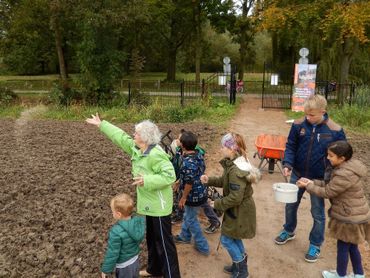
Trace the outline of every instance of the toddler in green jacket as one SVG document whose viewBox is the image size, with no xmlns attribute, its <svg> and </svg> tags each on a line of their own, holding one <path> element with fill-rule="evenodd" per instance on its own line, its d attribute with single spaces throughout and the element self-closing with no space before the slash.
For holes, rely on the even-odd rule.
<svg viewBox="0 0 370 278">
<path fill-rule="evenodd" d="M 112 212 L 113 218 L 118 221 L 110 228 L 106 254 L 101 269 L 101 277 L 104 278 L 109 274 L 113 272 L 114 268 L 116 269 L 115 273 L 117 278 L 135 278 L 139 277 L 139 262 L 138 255 L 140 251 L 140 243 L 143 241 L 145 232 L 145 221 L 144 217 L 134 216 L 132 214 L 134 203 L 133 199 L 127 194 L 119 194 L 112 199 L 110 204 Z"/>
</svg>

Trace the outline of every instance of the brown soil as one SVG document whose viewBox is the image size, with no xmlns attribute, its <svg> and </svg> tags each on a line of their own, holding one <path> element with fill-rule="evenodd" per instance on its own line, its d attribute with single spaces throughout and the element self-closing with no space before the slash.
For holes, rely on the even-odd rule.
<svg viewBox="0 0 370 278">
<path fill-rule="evenodd" d="M 109 201 L 112 196 L 121 192 L 131 193 L 135 198 L 135 191 L 131 184 L 130 165 L 129 158 L 113 145 L 93 127 L 81 122 L 36 121 L 32 119 L 33 110 L 16 120 L 1 120 L 0 153 L 0 277 L 98 277 L 100 264 L 105 251 L 107 232 L 112 222 L 109 206 Z M 299 221 L 296 239 L 283 246 L 274 245 L 273 240 L 284 221 L 284 205 L 274 201 L 271 187 L 274 182 L 284 181 L 280 173 L 269 174 L 264 171 L 263 179 L 255 189 L 254 197 L 256 202 L 258 226 L 257 235 L 254 239 L 245 241 L 249 256 L 249 266 L 252 277 L 320 277 L 320 270 L 335 268 L 336 249 L 334 240 L 329 238 L 325 242 L 320 260 L 314 264 L 304 262 L 303 257 L 308 245 L 308 235 L 312 222 L 309 210 L 309 197 L 303 200 L 299 213 Z M 251 161 L 257 164 L 257 159 L 253 159 L 255 137 L 260 133 L 287 134 L 289 130 L 284 113 L 280 111 L 258 109 L 261 100 L 251 98 L 246 100 L 235 117 L 230 123 L 230 130 L 238 132 L 247 138 Z M 207 257 L 200 256 L 188 245 L 177 245 L 182 277 L 229 277 L 222 272 L 223 265 L 228 264 L 230 259 L 226 251 L 221 247 L 216 251 L 218 245 L 220 232 L 207 236 L 211 247 L 211 255 Z M 212 175 L 222 173 L 217 161 L 220 159 L 219 142 L 222 134 L 227 131 L 207 125 L 190 123 L 181 125 L 165 124 L 159 126 L 164 133 L 170 128 L 176 135 L 182 127 L 194 131 L 199 135 L 200 143 L 207 151 L 207 172 Z M 357 154 L 370 168 L 369 160 L 370 138 L 364 135 L 348 134 Z M 370 251 L 361 245 L 365 268 L 370 273 Z M 133 124 L 119 125 L 129 131 L 133 132 Z M 180 225 L 174 225 L 174 235 L 180 230 Z M 203 227 L 208 223 L 203 216 L 201 220 Z M 145 263 L 145 250 L 140 262 Z M 370 189 L 366 188 L 367 192 L 370 199 Z"/>
</svg>

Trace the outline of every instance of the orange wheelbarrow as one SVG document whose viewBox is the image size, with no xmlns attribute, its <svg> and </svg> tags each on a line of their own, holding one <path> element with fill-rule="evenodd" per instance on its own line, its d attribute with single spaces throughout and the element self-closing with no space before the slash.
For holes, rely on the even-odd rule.
<svg viewBox="0 0 370 278">
<path fill-rule="evenodd" d="M 254 155 L 255 158 L 257 155 L 260 160 L 260 162 L 258 167 L 261 171 L 268 164 L 268 171 L 271 175 L 274 171 L 275 164 L 277 166 L 283 176 L 282 165 L 282 161 L 284 157 L 285 146 L 287 141 L 287 137 L 281 135 L 261 134 L 256 137 L 255 144 L 257 150 Z M 285 180 L 288 179 L 284 176 Z"/>
</svg>

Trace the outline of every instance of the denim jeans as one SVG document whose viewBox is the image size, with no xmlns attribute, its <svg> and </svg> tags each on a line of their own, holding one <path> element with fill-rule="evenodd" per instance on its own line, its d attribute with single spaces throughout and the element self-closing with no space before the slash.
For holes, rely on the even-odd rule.
<svg viewBox="0 0 370 278">
<path fill-rule="evenodd" d="M 204 237 L 198 218 L 199 207 L 194 207 L 185 205 L 185 210 L 180 237 L 186 241 L 190 241 L 192 237 L 195 243 L 196 248 L 201 252 L 208 253 L 209 251 L 209 246 L 206 238 Z"/>
<path fill-rule="evenodd" d="M 208 219 L 211 225 L 218 226 L 220 223 L 220 221 L 217 216 L 213 209 L 208 202 L 208 199 L 207 202 L 206 202 L 200 206 L 204 211 L 204 213 Z"/>
<path fill-rule="evenodd" d="M 311 244 L 317 247 L 321 246 L 324 240 L 325 224 L 325 206 L 324 199 L 313 194 L 310 194 L 311 204 L 311 214 L 314 221 L 313 226 L 310 233 L 309 240 Z M 297 225 L 297 211 L 304 193 L 307 190 L 304 188 L 299 188 L 297 198 L 297 202 L 293 203 L 287 203 L 285 209 L 285 220 L 284 229 L 289 233 L 294 233 Z M 295 184 L 298 178 L 293 172 L 290 179 L 290 183 Z"/>
<path fill-rule="evenodd" d="M 233 262 L 239 262 L 243 260 L 245 253 L 245 249 L 243 243 L 241 239 L 237 239 L 231 238 L 227 236 L 222 234 L 220 240 L 222 245 L 228 252 Z"/>
</svg>

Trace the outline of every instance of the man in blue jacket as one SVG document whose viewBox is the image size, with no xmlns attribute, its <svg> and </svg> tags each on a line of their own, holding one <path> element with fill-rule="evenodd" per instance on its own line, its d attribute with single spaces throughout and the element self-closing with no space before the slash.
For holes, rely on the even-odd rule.
<svg viewBox="0 0 370 278">
<path fill-rule="evenodd" d="M 313 179 L 324 180 L 324 174 L 326 167 L 331 165 L 327 159 L 327 147 L 329 143 L 340 140 L 345 140 L 345 135 L 343 129 L 329 118 L 326 112 L 327 102 L 323 96 L 317 95 L 311 95 L 304 104 L 305 118 L 294 121 L 289 134 L 283 162 L 283 171 L 285 176 L 291 175 L 290 182 L 295 184 L 298 179 L 302 177 Z M 316 262 L 320 254 L 320 248 L 324 240 L 325 224 L 325 218 L 324 199 L 310 193 L 311 205 L 311 213 L 314 221 L 309 238 L 310 244 L 304 259 L 308 262 Z M 305 190 L 304 188 L 300 188 L 298 192 L 297 202 L 286 204 L 285 211 L 285 221 L 284 228 L 275 239 L 275 244 L 282 245 L 295 238 L 295 231 L 297 224 L 297 213 L 300 202 Z"/>
</svg>

